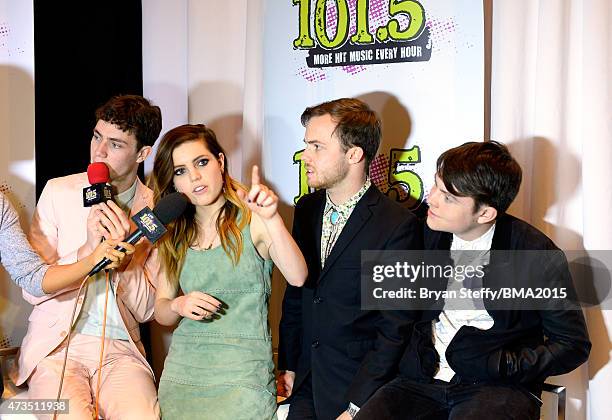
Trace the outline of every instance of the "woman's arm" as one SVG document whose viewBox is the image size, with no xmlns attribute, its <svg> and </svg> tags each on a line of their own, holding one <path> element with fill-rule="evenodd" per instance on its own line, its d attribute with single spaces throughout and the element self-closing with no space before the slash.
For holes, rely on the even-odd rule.
<svg viewBox="0 0 612 420">
<path fill-rule="evenodd" d="M 307 275 L 307 267 L 303 256 L 298 246 L 285 226 L 283 221 L 278 212 L 278 196 L 270 189 L 260 182 L 258 166 L 253 166 L 251 188 L 247 195 L 240 190 L 239 195 L 250 209 L 253 215 L 251 222 L 251 232 L 258 251 L 264 258 L 271 258 L 279 269 L 289 284 L 296 286 L 301 286 L 305 283 Z"/>
<path fill-rule="evenodd" d="M 106 258 L 112 262 L 105 268 L 110 269 L 119 267 L 122 263 L 126 255 L 130 255 L 135 251 L 135 247 L 130 244 L 113 240 L 109 240 L 99 244 L 95 249 L 93 253 L 75 263 L 67 265 L 55 265 L 49 267 L 42 280 L 42 289 L 45 294 L 50 294 L 72 286 L 77 286 L 97 263 Z M 125 252 L 114 249 L 117 245 L 125 249 Z"/>
<path fill-rule="evenodd" d="M 108 268 L 115 268 L 120 265 L 126 254 L 131 254 L 134 250 L 133 246 L 123 242 L 109 241 L 99 245 L 94 252 L 81 261 L 67 265 L 56 265 L 50 266 L 44 263 L 40 256 L 33 250 L 20 227 L 17 214 L 4 195 L 0 194 L 0 260 L 13 280 L 24 290 L 34 296 L 39 297 L 56 292 L 71 286 L 77 286 L 94 266 L 105 257 L 112 261 Z M 121 245 L 126 249 L 125 253 L 112 249 L 117 245 Z"/>
<path fill-rule="evenodd" d="M 264 244 L 263 248 L 257 250 L 263 255 L 268 254 L 289 284 L 293 286 L 301 286 L 305 283 L 307 275 L 307 267 L 303 256 L 298 246 L 285 226 L 283 221 L 278 213 L 268 219 L 264 219 L 255 212 L 252 218 L 252 229 L 254 240 Z M 265 249 L 268 252 L 262 253 Z"/>
<path fill-rule="evenodd" d="M 222 303 L 213 297 L 205 293 L 197 291 L 190 292 L 188 295 L 179 295 L 178 284 L 171 284 L 164 275 L 160 275 L 159 283 L 156 290 L 155 313 L 155 318 L 158 323 L 169 326 L 174 325 L 183 317 L 199 321 L 205 318 L 210 318 L 213 314 L 217 314 L 222 307 Z"/>
</svg>

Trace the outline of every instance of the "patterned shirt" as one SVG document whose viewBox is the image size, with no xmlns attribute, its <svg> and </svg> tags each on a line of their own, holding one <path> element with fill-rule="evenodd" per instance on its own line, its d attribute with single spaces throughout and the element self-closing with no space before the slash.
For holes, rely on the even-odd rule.
<svg viewBox="0 0 612 420">
<path fill-rule="evenodd" d="M 485 307 L 481 297 L 475 302 L 470 302 L 462 299 L 462 308 L 453 310 L 447 307 L 439 314 L 439 321 L 433 320 L 434 345 L 440 357 L 439 369 L 435 376 L 436 379 L 450 381 L 455 373 L 450 366 L 445 355 L 446 350 L 452 340 L 462 326 L 471 326 L 483 330 L 490 329 L 493 325 L 494 321 L 486 309 L 480 309 Z M 487 232 L 475 240 L 465 241 L 454 234 L 451 247 L 451 256 L 455 265 L 483 266 L 488 265 L 490 257 L 490 250 L 495 230 L 495 223 Z M 448 291 L 461 286 L 461 282 L 450 281 Z M 482 251 L 476 255 L 473 251 Z"/>
<path fill-rule="evenodd" d="M 361 189 L 344 203 L 340 205 L 334 205 L 327 192 L 325 207 L 323 215 L 321 242 L 321 267 L 324 267 L 325 262 L 350 216 L 359 201 L 371 185 L 371 181 L 368 177 Z"/>
</svg>

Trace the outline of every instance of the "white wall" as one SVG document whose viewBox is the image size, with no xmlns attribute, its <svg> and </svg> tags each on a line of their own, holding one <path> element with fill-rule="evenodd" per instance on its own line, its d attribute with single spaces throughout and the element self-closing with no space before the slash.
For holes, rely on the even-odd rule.
<svg viewBox="0 0 612 420">
<path fill-rule="evenodd" d="M 188 46 L 188 0 L 142 0 L 143 56 L 143 96 L 150 99 L 162 109 L 162 127 L 161 136 L 170 129 L 188 122 L 188 73 L 187 68 Z M 145 173 L 149 173 L 152 169 L 154 153 L 145 162 Z"/>
<path fill-rule="evenodd" d="M 22 227 L 27 228 L 35 205 L 34 129 L 34 51 L 33 28 L 33 3 L 25 1 L 0 0 L 0 189 L 7 194 L 19 213 Z M 27 320 L 31 307 L 21 298 L 21 289 L 14 285 L 3 268 L 0 268 L 0 340 L 9 336 L 12 345 L 19 345 L 26 331 Z M 0 342 L 0 348 L 5 343 Z"/>
<path fill-rule="evenodd" d="M 242 179 L 242 151 L 241 151 L 243 120 L 244 81 L 246 68 L 245 63 L 247 0 L 211 0 L 204 2 L 196 0 L 189 0 L 189 9 L 188 84 L 189 88 L 189 123 L 205 123 L 215 131 L 220 142 L 225 149 L 229 160 L 230 175 L 238 179 Z"/>
<path fill-rule="evenodd" d="M 612 250 L 612 224 L 609 215 L 612 204 L 612 186 L 610 164 L 612 153 L 612 121 L 610 112 L 612 101 L 612 75 L 610 68 L 612 61 L 612 4 L 607 0 L 553 0 L 515 0 L 514 2 L 493 2 L 492 97 L 491 126 L 492 138 L 507 143 L 523 168 L 523 184 L 510 212 L 530 222 L 549 236 L 564 250 Z M 610 341 L 612 326 L 612 311 L 594 307 L 586 311 L 588 328 L 593 345 L 588 363 L 566 375 L 550 378 L 550 382 L 566 385 L 568 389 L 567 417 L 571 419 L 611 419 L 610 386 L 612 382 L 612 348 Z"/>
</svg>

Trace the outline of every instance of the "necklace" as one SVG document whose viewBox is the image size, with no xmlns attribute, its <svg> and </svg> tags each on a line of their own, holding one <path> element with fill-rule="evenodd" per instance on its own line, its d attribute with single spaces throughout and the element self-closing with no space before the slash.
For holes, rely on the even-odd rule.
<svg viewBox="0 0 612 420">
<path fill-rule="evenodd" d="M 217 235 L 216 231 L 215 234 L 212 239 L 210 243 L 207 247 L 205 247 L 201 248 L 205 251 L 207 251 L 211 249 L 213 244 L 216 239 Z"/>
<path fill-rule="evenodd" d="M 214 235 L 212 235 L 212 237 L 208 246 L 200 246 L 200 239 L 196 238 L 195 244 L 196 248 L 201 249 L 199 250 L 207 251 L 211 249 L 218 235 L 218 232 L 216 226 L 214 229 Z M 210 221 L 211 222 L 207 223 L 208 227 L 208 231 L 212 230 L 213 229 L 213 225 L 217 218 L 211 217 Z M 202 235 L 207 230 L 203 229 L 201 230 L 203 230 Z M 198 234 L 199 238 L 200 234 Z M 206 236 L 203 237 L 206 238 Z"/>
</svg>

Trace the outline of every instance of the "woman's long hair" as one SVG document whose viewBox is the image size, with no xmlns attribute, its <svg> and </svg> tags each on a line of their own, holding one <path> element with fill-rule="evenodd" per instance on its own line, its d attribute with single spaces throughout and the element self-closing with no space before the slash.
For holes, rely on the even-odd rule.
<svg viewBox="0 0 612 420">
<path fill-rule="evenodd" d="M 220 237 L 222 247 L 234 264 L 238 264 L 243 246 L 242 229 L 250 222 L 251 214 L 248 208 L 237 195 L 237 190 L 242 189 L 246 191 L 245 187 L 229 176 L 227 158 L 223 149 L 218 142 L 215 133 L 204 125 L 200 124 L 194 125 L 186 124 L 175 128 L 167 132 L 161 140 L 156 153 L 152 175 L 149 180 L 149 187 L 153 190 L 155 203 L 168 194 L 175 192 L 173 183 L 174 167 L 172 156 L 174 149 L 184 143 L 192 141 L 202 141 L 213 156 L 218 159 L 219 154 L 223 152 L 224 170 L 222 174 L 223 184 L 222 194 L 226 200 L 217 217 L 216 227 Z M 158 244 L 160 258 L 169 282 L 177 285 L 179 277 L 189 246 L 195 242 L 198 237 L 199 227 L 195 219 L 195 205 L 189 205 L 185 213 L 167 226 L 168 233 L 162 237 Z"/>
</svg>

